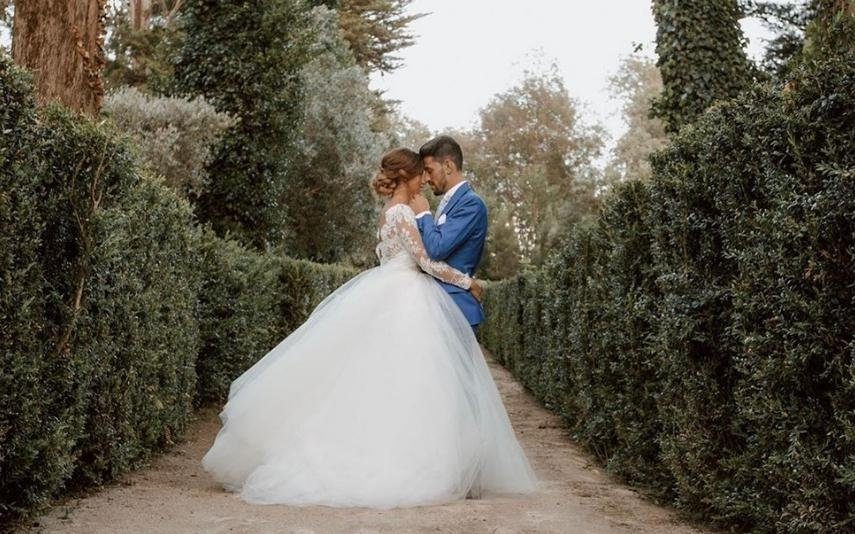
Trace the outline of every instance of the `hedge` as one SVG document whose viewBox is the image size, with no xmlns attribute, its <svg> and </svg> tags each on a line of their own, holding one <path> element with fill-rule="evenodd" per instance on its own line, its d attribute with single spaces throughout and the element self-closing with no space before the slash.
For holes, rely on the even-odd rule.
<svg viewBox="0 0 855 534">
<path fill-rule="evenodd" d="M 62 491 L 110 481 L 181 437 L 193 415 L 194 404 L 221 399 L 230 382 L 302 321 L 322 298 L 356 272 L 348 269 L 292 260 L 279 255 L 251 252 L 196 225 L 190 204 L 168 188 L 162 179 L 142 172 L 126 139 L 105 123 L 97 123 L 56 106 L 36 110 L 30 77 L 0 54 L 0 178 L 0 495 L 0 530 L 39 511 Z"/>
<path fill-rule="evenodd" d="M 218 237 L 210 229 L 204 233 L 201 252 L 204 283 L 200 294 L 201 350 L 196 365 L 199 383 L 197 394 L 197 403 L 221 402 L 226 398 L 231 381 L 262 357 L 284 337 L 305 321 L 311 311 L 334 289 L 356 274 L 356 270 L 334 265 L 322 265 L 289 258 L 280 254 L 253 252 L 235 241 Z"/>
<path fill-rule="evenodd" d="M 618 475 L 686 511 L 725 526 L 771 532 L 839 532 L 855 530 L 855 184 L 855 72 L 850 61 L 830 60 L 802 68 L 785 85 L 756 87 L 735 100 L 715 107 L 676 136 L 671 146 L 655 155 L 650 183 L 627 183 L 615 189 L 596 223 L 576 228 L 542 270 L 491 285 L 486 298 L 488 321 L 482 331 L 483 343 L 541 400 L 563 417 L 576 437 Z"/>
<path fill-rule="evenodd" d="M 69 483 L 98 481 L 115 475 L 180 433 L 188 420 L 195 379 L 192 363 L 197 347 L 195 304 L 199 272 L 191 253 L 197 240 L 189 204 L 177 200 L 160 182 L 139 175 L 127 147 L 105 128 L 56 107 L 35 114 L 28 79 L 3 58 L 0 62 L 0 86 L 5 104 L 3 131 L 16 132 L 0 140 L 3 157 L 0 214 L 3 226 L 2 343 L 2 383 L 0 387 L 0 511 L 4 519 L 42 504 L 57 489 Z"/>
</svg>

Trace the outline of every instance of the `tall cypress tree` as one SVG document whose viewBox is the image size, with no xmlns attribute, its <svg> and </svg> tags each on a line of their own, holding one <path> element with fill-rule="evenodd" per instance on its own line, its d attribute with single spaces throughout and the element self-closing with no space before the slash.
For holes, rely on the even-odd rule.
<svg viewBox="0 0 855 534">
<path fill-rule="evenodd" d="M 653 104 L 653 115 L 663 120 L 669 133 L 677 132 L 683 125 L 692 122 L 715 101 L 734 97 L 752 81 L 752 68 L 744 50 L 744 37 L 739 24 L 741 13 L 737 0 L 653 0 L 653 12 L 657 27 L 657 41 L 656 50 L 659 57 L 657 64 L 662 76 L 664 88 L 662 95 Z"/>
<path fill-rule="evenodd" d="M 245 242 L 261 247 L 283 242 L 287 199 L 283 197 L 297 151 L 304 97 L 300 73 L 310 59 L 309 47 L 315 37 L 309 7 L 303 0 L 189 0 L 182 11 L 182 26 L 186 35 L 175 65 L 173 94 L 202 95 L 220 111 L 229 113 L 240 120 L 226 132 L 208 168 L 212 186 L 196 200 L 196 212 L 201 221 L 210 223 L 219 234 L 230 232 Z"/>
</svg>

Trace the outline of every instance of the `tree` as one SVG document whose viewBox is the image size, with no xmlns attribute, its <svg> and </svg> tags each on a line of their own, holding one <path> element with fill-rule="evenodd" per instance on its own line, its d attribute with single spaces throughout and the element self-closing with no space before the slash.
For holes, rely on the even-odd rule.
<svg viewBox="0 0 855 534">
<path fill-rule="evenodd" d="M 284 241 L 288 202 L 284 195 L 287 183 L 293 178 L 304 107 L 302 71 L 311 58 L 309 48 L 315 37 L 309 7 L 301 0 L 269 0 L 241 1 L 189 0 L 182 9 L 182 25 L 185 36 L 176 61 L 172 92 L 189 96 L 201 95 L 218 110 L 237 118 L 239 123 L 227 131 L 208 167 L 212 187 L 197 200 L 196 211 L 200 219 L 211 224 L 218 234 L 232 233 L 244 242 L 263 248 Z"/>
<path fill-rule="evenodd" d="M 105 84 L 108 90 L 126 86 L 132 86 L 145 91 L 155 93 L 164 92 L 173 73 L 172 60 L 180 48 L 183 37 L 178 19 L 185 0 L 158 0 L 153 3 L 149 0 L 134 0 L 129 4 L 121 3 L 111 9 L 108 18 L 109 32 L 106 44 Z"/>
<path fill-rule="evenodd" d="M 585 126 L 580 120 L 576 103 L 571 99 L 554 65 L 551 72 L 540 74 L 528 72 L 520 84 L 506 92 L 496 95 L 481 112 L 479 127 L 466 149 L 473 182 L 482 192 L 492 197 L 492 210 L 506 216 L 493 219 L 490 233 L 496 236 L 505 235 L 511 226 L 517 239 L 517 250 L 491 251 L 498 256 L 508 254 L 518 256 L 506 264 L 513 265 L 540 264 L 549 248 L 559 237 L 564 229 L 592 213 L 596 208 L 595 190 L 596 182 L 591 164 L 602 147 L 602 133 L 599 129 Z"/>
<path fill-rule="evenodd" d="M 132 139 L 139 165 L 152 173 L 163 177 L 167 185 L 183 198 L 194 200 L 210 185 L 206 169 L 211 157 L 211 147 L 215 146 L 225 130 L 236 122 L 227 115 L 217 111 L 201 97 L 190 101 L 180 98 L 159 97 L 148 95 L 131 86 L 107 94 L 101 115 L 111 119 L 115 127 Z"/>
<path fill-rule="evenodd" d="M 648 155 L 667 145 L 667 135 L 661 120 L 649 116 L 652 101 L 662 92 L 662 80 L 654 61 L 640 55 L 632 55 L 622 59 L 619 69 L 609 80 L 609 86 L 612 93 L 622 104 L 622 115 L 628 129 L 618 140 L 613 150 L 611 159 L 605 171 L 607 182 L 615 182 L 636 179 L 645 180 L 650 176 L 651 170 Z"/>
<path fill-rule="evenodd" d="M 851 0 L 810 0 L 814 15 L 805 30 L 805 44 L 802 55 L 807 59 L 826 57 L 834 55 L 843 55 L 851 60 L 855 60 L 855 2 Z"/>
<path fill-rule="evenodd" d="M 95 116 L 100 109 L 103 96 L 101 73 L 104 65 L 103 42 L 104 16 L 104 0 L 32 0 L 16 3 L 14 11 L 12 53 L 15 62 L 33 72 L 39 103 L 58 101 L 71 108 Z"/>
<path fill-rule="evenodd" d="M 745 16 L 758 18 L 774 34 L 767 44 L 762 63 L 763 70 L 777 78 L 784 78 L 789 71 L 793 60 L 800 52 L 804 44 L 804 34 L 806 26 L 813 16 L 811 2 L 807 1 L 796 4 L 788 3 L 782 4 L 776 1 L 767 1 L 748 1 L 742 6 Z"/>
<path fill-rule="evenodd" d="M 746 16 L 758 17 L 774 34 L 767 47 L 763 62 L 764 69 L 778 79 L 786 79 L 798 64 L 813 57 L 837 53 L 852 53 L 855 42 L 852 37 L 855 30 L 852 23 L 855 16 L 855 3 L 851 0 L 804 0 L 795 4 L 766 0 L 759 1 L 747 0 L 743 6 Z"/>
<path fill-rule="evenodd" d="M 413 0 L 338 0 L 339 22 L 344 38 L 349 44 L 357 63 L 369 71 L 391 72 L 400 66 L 399 59 L 394 53 L 413 44 L 415 38 L 408 31 L 408 25 L 424 15 L 422 14 L 407 14 L 407 9 Z"/>
<path fill-rule="evenodd" d="M 734 97 L 752 83 L 752 67 L 744 50 L 745 41 L 739 22 L 742 12 L 736 0 L 653 0 L 653 13 L 657 25 L 656 50 L 659 58 L 657 64 L 660 70 L 664 86 L 663 95 L 654 102 L 653 114 L 664 121 L 668 133 L 676 132 L 684 125 L 692 122 L 714 102 Z"/>
<path fill-rule="evenodd" d="M 11 10 L 13 6 L 12 0 L 0 0 L 0 26 L 4 26 L 10 21 L 11 17 Z"/>
<path fill-rule="evenodd" d="M 405 147 L 417 151 L 421 145 L 435 136 L 427 125 L 400 112 L 396 111 L 390 118 L 389 140 L 391 145 L 397 147 Z"/>
<path fill-rule="evenodd" d="M 372 264 L 375 259 L 373 247 L 377 217 L 377 204 L 369 188 L 369 179 L 375 174 L 381 155 L 388 146 L 387 136 L 373 130 L 375 96 L 370 89 L 366 73 L 355 62 L 338 30 L 336 14 L 322 6 L 313 10 L 318 37 L 311 52 L 313 59 L 303 70 L 301 77 L 305 88 L 305 118 L 300 135 L 298 154 L 285 193 L 287 208 L 287 234 L 285 250 L 291 255 L 320 262 L 346 262 L 361 265 Z"/>
</svg>

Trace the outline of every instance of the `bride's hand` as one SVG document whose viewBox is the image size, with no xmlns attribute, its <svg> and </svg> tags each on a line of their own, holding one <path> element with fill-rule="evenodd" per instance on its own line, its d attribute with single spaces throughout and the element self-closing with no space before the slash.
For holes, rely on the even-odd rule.
<svg viewBox="0 0 855 534">
<path fill-rule="evenodd" d="M 476 299 L 480 302 L 482 301 L 484 287 L 478 280 L 473 278 L 469 290 Z"/>
<path fill-rule="evenodd" d="M 413 211 L 417 214 L 430 210 L 430 206 L 427 200 L 423 194 L 419 193 L 410 200 L 409 204 Z"/>
</svg>

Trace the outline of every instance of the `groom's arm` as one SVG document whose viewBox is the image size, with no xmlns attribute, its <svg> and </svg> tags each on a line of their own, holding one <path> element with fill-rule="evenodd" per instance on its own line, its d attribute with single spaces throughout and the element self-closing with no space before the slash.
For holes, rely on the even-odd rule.
<svg viewBox="0 0 855 534">
<path fill-rule="evenodd" d="M 445 224 L 437 225 L 430 213 L 421 214 L 417 219 L 418 228 L 421 234 L 427 252 L 431 259 L 443 261 L 462 243 L 468 239 L 486 216 L 486 209 L 479 198 L 475 197 L 466 201 L 451 213 L 447 214 Z"/>
</svg>

